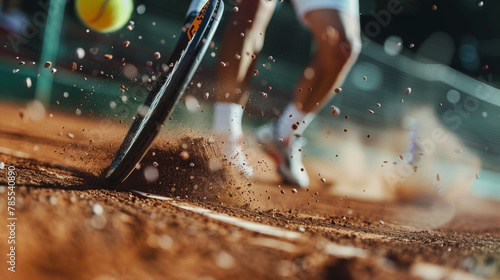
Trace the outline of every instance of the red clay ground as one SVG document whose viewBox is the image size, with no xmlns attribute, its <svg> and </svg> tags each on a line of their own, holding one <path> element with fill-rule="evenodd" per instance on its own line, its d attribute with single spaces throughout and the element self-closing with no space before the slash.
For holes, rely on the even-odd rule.
<svg viewBox="0 0 500 280">
<path fill-rule="evenodd" d="M 8 271 L 7 255 L 10 250 L 8 240 L 10 233 L 3 225 L 0 234 L 0 279 L 304 279 L 455 279 L 500 278 L 500 203 L 472 197 L 463 197 L 454 201 L 428 201 L 424 203 L 359 201 L 346 197 L 328 195 L 324 184 L 315 179 L 309 190 L 292 191 L 293 186 L 280 185 L 271 160 L 255 145 L 247 145 L 257 169 L 257 176 L 250 181 L 232 173 L 225 162 L 217 172 L 209 168 L 220 155 L 214 145 L 202 135 L 187 131 L 175 130 L 176 137 L 160 136 L 139 169 L 118 190 L 108 190 L 98 176 L 110 161 L 126 131 L 126 127 L 100 118 L 91 119 L 65 115 L 59 112 L 39 122 L 30 121 L 27 112 L 17 106 L 5 104 L 0 106 L 0 161 L 5 163 L 5 169 L 0 171 L 0 215 L 7 226 L 8 193 L 6 171 L 8 166 L 16 167 L 15 244 L 15 273 Z M 283 231 L 259 233 L 221 219 L 217 212 L 258 224 L 275 227 Z M 174 198 L 168 201 L 144 197 L 127 189 L 131 188 Z M 157 170 L 158 178 L 148 183 L 144 177 L 144 170 Z M 326 164 L 316 159 L 308 159 L 308 167 Z M 195 207 L 211 211 L 205 215 L 195 212 Z"/>
</svg>

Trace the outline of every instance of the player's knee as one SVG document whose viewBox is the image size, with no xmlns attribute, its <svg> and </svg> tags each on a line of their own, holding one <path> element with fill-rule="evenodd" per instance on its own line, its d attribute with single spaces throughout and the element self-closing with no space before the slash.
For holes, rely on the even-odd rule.
<svg viewBox="0 0 500 280">
<path fill-rule="evenodd" d="M 359 36 L 355 36 L 355 37 L 347 39 L 343 42 L 341 44 L 340 48 L 343 56 L 346 57 L 347 62 L 351 61 L 355 61 L 359 55 L 361 51 L 361 46 L 362 46 L 360 37 Z"/>
<path fill-rule="evenodd" d="M 361 43 L 359 38 L 348 38 L 344 36 L 339 36 L 339 39 L 334 43 L 328 42 L 324 43 L 323 47 L 318 48 L 318 54 L 321 58 L 324 63 L 325 70 L 327 71 L 330 66 L 335 68 L 339 66 L 343 67 L 344 65 L 352 63 L 357 59 L 361 50 Z"/>
<path fill-rule="evenodd" d="M 360 52 L 361 48 L 361 43 L 359 37 L 352 37 L 350 38 L 342 34 L 339 39 L 337 44 L 332 45 L 330 48 L 330 52 L 338 59 L 346 63 L 351 60 L 357 58 Z"/>
</svg>

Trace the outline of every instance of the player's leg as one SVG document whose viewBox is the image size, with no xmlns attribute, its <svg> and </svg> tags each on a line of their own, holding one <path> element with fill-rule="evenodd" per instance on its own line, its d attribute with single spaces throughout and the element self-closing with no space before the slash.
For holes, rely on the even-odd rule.
<svg viewBox="0 0 500 280">
<path fill-rule="evenodd" d="M 275 145 L 279 147 L 280 157 L 279 170 L 286 181 L 298 184 L 304 188 L 310 183 L 300 155 L 297 151 L 301 149 L 301 136 L 319 109 L 334 95 L 334 88 L 340 86 L 358 55 L 361 47 L 357 4 L 353 5 L 352 0 L 344 0 L 332 1 L 318 0 L 302 1 L 296 0 L 294 4 L 304 22 L 310 28 L 316 43 L 316 51 L 311 61 L 307 67 L 298 83 L 294 100 L 290 102 L 277 122 L 273 134 Z M 266 132 L 260 135 L 265 138 Z"/>
<path fill-rule="evenodd" d="M 218 66 L 218 80 L 221 85 L 220 92 L 218 96 L 218 102 L 236 103 L 242 105 L 246 103 L 248 95 L 244 93 L 251 77 L 248 73 L 256 61 L 256 56 L 261 50 L 264 42 L 265 32 L 274 11 L 276 4 L 276 0 L 242 0 L 238 7 L 238 12 L 234 12 L 227 26 L 223 36 L 220 48 L 220 62 Z"/>
<path fill-rule="evenodd" d="M 215 113 L 213 128 L 219 146 L 230 162 L 234 166 L 246 176 L 251 177 L 253 170 L 247 163 L 241 144 L 243 137 L 241 122 L 243 114 L 243 106 L 249 98 L 246 89 L 250 80 L 249 70 L 253 68 L 256 56 L 262 49 L 265 31 L 275 9 L 276 0 L 242 0 L 238 7 L 238 11 L 233 13 L 222 39 L 220 53 L 220 62 L 218 66 L 218 73 L 219 85 L 217 102 L 214 109 Z"/>
<path fill-rule="evenodd" d="M 350 0 L 327 1 L 323 0 L 312 0 L 307 2 L 296 0 L 294 4 L 303 21 L 310 30 L 316 43 L 316 52 L 297 84 L 294 100 L 286 109 L 292 117 L 288 119 L 285 113 L 278 123 L 280 137 L 287 138 L 294 133 L 302 134 L 307 125 L 302 122 L 306 115 L 312 114 L 322 108 L 327 101 L 335 94 L 334 88 L 341 85 L 361 50 L 358 6 Z M 297 129 L 292 129 L 292 124 L 297 122 L 301 123 Z"/>
<path fill-rule="evenodd" d="M 334 88 L 341 85 L 356 59 L 361 49 L 360 35 L 358 18 L 337 10 L 322 9 L 311 11 L 305 15 L 305 20 L 310 28 L 315 40 L 317 48 L 314 57 L 304 72 L 297 86 L 297 90 L 294 101 L 298 108 L 305 112 L 314 112 L 323 107 L 324 103 L 331 99 L 335 93 Z"/>
</svg>

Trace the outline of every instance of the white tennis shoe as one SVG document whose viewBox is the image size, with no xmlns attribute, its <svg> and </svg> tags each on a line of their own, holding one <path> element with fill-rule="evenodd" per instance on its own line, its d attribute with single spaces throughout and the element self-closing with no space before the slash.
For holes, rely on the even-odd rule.
<svg viewBox="0 0 500 280">
<path fill-rule="evenodd" d="M 306 138 L 297 135 L 293 135 L 287 140 L 278 138 L 276 135 L 276 130 L 274 124 L 269 124 L 259 128 L 257 131 L 257 141 L 261 144 L 263 149 L 271 156 L 278 166 L 278 172 L 283 178 L 285 182 L 302 187 L 303 188 L 308 187 L 310 182 L 308 174 L 302 162 L 302 148 L 307 142 Z"/>
</svg>

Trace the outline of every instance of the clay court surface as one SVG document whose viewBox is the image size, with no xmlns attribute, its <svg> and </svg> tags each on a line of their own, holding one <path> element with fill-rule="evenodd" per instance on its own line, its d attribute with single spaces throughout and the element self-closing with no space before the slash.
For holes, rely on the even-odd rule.
<svg viewBox="0 0 500 280">
<path fill-rule="evenodd" d="M 8 232 L 3 225 L 0 234 L 0 279 L 309 279 L 500 279 L 500 203 L 466 195 L 449 200 L 387 201 L 365 201 L 353 199 L 348 195 L 333 195 L 330 189 L 335 187 L 335 179 L 325 172 L 323 182 L 314 173 L 311 187 L 307 190 L 281 184 L 273 163 L 251 138 L 246 145 L 257 174 L 251 181 L 231 172 L 225 162 L 220 166 L 212 160 L 221 155 L 207 136 L 184 129 L 165 129 L 136 172 L 117 190 L 110 190 L 98 176 L 110 162 L 127 129 L 126 125 L 110 122 L 96 116 L 91 118 L 54 112 L 52 116 L 36 122 L 30 119 L 28 111 L 16 105 L 4 104 L 0 106 L 0 161 L 16 168 L 16 273 L 7 271 Z M 7 224 L 7 181 L 4 169 L 0 178 L 0 217 Z M 328 164 L 319 159 L 307 158 L 306 165 L 313 171 Z M 161 194 L 161 198 L 147 198 L 144 193 Z M 145 173 L 152 178 L 153 182 L 146 182 Z"/>
</svg>

